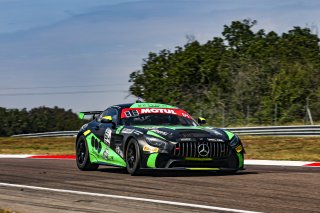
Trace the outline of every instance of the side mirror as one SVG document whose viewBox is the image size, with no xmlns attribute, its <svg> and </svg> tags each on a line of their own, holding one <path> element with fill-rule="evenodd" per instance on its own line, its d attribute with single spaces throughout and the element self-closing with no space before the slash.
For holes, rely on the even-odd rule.
<svg viewBox="0 0 320 213">
<path fill-rule="evenodd" d="M 206 124 L 206 119 L 205 118 L 199 117 L 198 120 L 199 125 L 203 125 Z"/>
<path fill-rule="evenodd" d="M 103 118 L 102 116 L 101 123 L 112 123 L 112 117 L 110 116 L 104 116 Z"/>
</svg>

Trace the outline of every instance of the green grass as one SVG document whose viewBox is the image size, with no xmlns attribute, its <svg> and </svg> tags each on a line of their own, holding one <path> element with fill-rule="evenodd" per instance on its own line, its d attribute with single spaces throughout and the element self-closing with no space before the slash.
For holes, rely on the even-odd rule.
<svg viewBox="0 0 320 213">
<path fill-rule="evenodd" d="M 8 209 L 1 209 L 0 207 L 0 213 L 17 213 L 19 212 L 15 211 Z"/>
<path fill-rule="evenodd" d="M 56 155 L 61 154 L 66 155 L 75 154 L 75 138 L 71 137 L 53 137 L 31 138 L 5 137 L 0 137 L 0 154 L 47 154 Z"/>
<path fill-rule="evenodd" d="M 245 136 L 241 136 L 241 139 L 244 145 L 246 152 L 245 158 L 248 159 L 293 160 L 320 161 L 320 137 L 289 137 Z M 0 154 L 30 154 L 71 155 L 75 155 L 75 138 L 71 137 L 54 137 L 32 138 L 24 138 L 0 137 Z"/>
<path fill-rule="evenodd" d="M 244 145 L 246 152 L 246 158 L 255 159 L 283 160 L 297 160 L 316 161 L 320 161 L 320 137 L 284 137 L 276 136 L 278 137 L 262 136 L 259 137 L 255 136 L 241 136 L 241 139 Z"/>
</svg>

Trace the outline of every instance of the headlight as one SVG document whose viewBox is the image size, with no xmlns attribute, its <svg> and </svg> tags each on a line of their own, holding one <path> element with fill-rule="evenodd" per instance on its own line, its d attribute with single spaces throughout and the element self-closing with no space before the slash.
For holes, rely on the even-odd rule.
<svg viewBox="0 0 320 213">
<path fill-rule="evenodd" d="M 166 148 L 167 142 L 164 141 L 160 139 L 153 137 L 146 136 L 145 139 L 146 137 L 146 142 L 150 145 L 156 147 L 158 147 L 164 149 Z"/>
<path fill-rule="evenodd" d="M 230 146 L 233 148 L 237 146 L 239 143 L 239 138 L 235 135 L 230 142 Z"/>
</svg>

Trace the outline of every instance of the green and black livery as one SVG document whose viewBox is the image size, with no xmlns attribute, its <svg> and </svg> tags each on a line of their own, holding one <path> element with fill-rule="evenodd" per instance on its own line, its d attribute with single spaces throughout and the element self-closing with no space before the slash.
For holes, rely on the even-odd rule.
<svg viewBox="0 0 320 213">
<path fill-rule="evenodd" d="M 135 103 L 131 104 L 124 104 L 111 106 L 104 111 L 81 112 L 78 117 L 84 118 L 87 115 L 93 115 L 93 120 L 82 126 L 76 138 L 76 159 L 77 165 L 80 170 L 95 170 L 101 165 L 108 165 L 121 167 L 125 167 L 130 174 L 135 174 L 141 170 L 146 169 L 205 170 L 213 170 L 235 172 L 244 168 L 244 149 L 238 136 L 228 131 L 222 129 L 204 126 L 205 119 L 199 118 L 197 122 L 185 112 L 179 108 L 163 104 L 149 103 Z"/>
</svg>

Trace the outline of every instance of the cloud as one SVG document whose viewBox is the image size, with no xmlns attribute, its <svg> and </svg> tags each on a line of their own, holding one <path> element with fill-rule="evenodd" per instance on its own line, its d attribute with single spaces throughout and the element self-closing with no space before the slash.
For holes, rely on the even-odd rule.
<svg viewBox="0 0 320 213">
<path fill-rule="evenodd" d="M 259 20 L 257 28 L 262 28 L 268 31 L 273 30 L 279 33 L 289 30 L 295 25 L 303 26 L 307 23 L 319 24 L 319 4 L 315 1 L 290 1 L 244 0 L 240 1 L 220 0 L 185 1 L 181 0 L 143 1 L 112 1 L 106 4 L 104 0 L 76 0 L 60 1 L 46 0 L 38 6 L 39 0 L 29 0 L 26 4 L 18 5 L 22 0 L 10 1 L 0 1 L 0 26 L 7 26 L 0 36 L 0 72 L 2 77 L 0 83 L 2 87 L 11 87 L 15 85 L 27 86 L 56 85 L 81 85 L 111 83 L 119 85 L 107 86 L 103 89 L 113 89 L 128 90 L 129 86 L 128 79 L 131 72 L 141 68 L 142 60 L 150 51 L 156 52 L 162 49 L 173 49 L 186 43 L 186 34 L 195 35 L 196 39 L 203 43 L 215 36 L 221 36 L 224 24 L 230 24 L 231 21 L 251 18 Z M 66 95 L 61 95 L 17 97 L 1 97 L 3 106 L 14 107 L 32 107 L 40 105 L 58 105 L 76 110 L 95 109 L 100 109 L 109 105 L 131 100 L 124 100 L 126 94 L 110 93 L 100 94 Z M 4 10 L 20 12 L 22 16 L 1 14 Z M 11 28 L 4 24 L 16 20 L 17 25 Z M 41 92 L 49 92 L 44 88 Z M 33 11 L 34 16 L 30 15 Z"/>
</svg>

